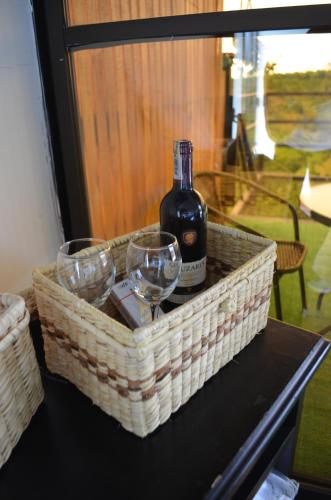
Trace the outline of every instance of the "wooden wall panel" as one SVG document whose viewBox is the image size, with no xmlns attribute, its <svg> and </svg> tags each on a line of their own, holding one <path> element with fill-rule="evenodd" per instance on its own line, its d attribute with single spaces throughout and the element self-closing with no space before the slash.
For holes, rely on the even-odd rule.
<svg viewBox="0 0 331 500">
<path fill-rule="evenodd" d="M 178 15 L 220 11 L 222 10 L 223 0 L 65 0 L 67 22 L 70 26 L 114 21 L 149 18 L 163 16 Z"/>
<path fill-rule="evenodd" d="M 189 138 L 194 142 L 194 170 L 218 168 L 221 160 L 224 114 L 224 77 L 222 67 L 221 42 L 218 38 L 175 41 L 126 45 L 73 52 L 72 58 L 83 155 L 92 230 L 95 236 L 110 238 L 157 221 L 160 200 L 171 187 L 173 170 L 172 145 L 174 139 Z"/>
<path fill-rule="evenodd" d="M 194 142 L 194 170 L 218 168 L 222 156 L 225 91 L 220 38 L 133 44 L 97 49 L 82 50 L 71 53 L 83 158 L 92 231 L 95 236 L 110 238 L 138 228 L 158 220 L 159 203 L 165 193 L 171 188 L 173 167 L 172 144 L 174 139 L 187 138 Z M 174 2 L 169 0 L 67 0 L 67 6 L 71 24 L 106 21 L 122 19 L 144 18 L 174 14 L 222 10 L 222 0 L 183 0 Z"/>
</svg>

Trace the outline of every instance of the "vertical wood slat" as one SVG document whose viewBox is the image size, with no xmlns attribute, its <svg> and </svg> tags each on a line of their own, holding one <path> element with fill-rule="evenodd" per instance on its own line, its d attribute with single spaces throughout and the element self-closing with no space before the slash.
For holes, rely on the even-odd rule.
<svg viewBox="0 0 331 500">
<path fill-rule="evenodd" d="M 193 140 L 194 148 L 194 170 L 208 170 L 219 166 L 220 144 L 223 136 L 224 94 L 224 78 L 220 50 L 221 39 L 197 39 L 166 42 L 144 43 L 78 51 L 72 53 L 75 87 L 81 126 L 82 148 L 92 230 L 94 237 L 111 238 L 154 222 L 158 220 L 160 199 L 172 186 L 172 143 L 174 139 L 185 137 Z M 149 13 L 147 3 L 139 1 L 139 15 L 146 17 Z M 154 3 L 153 15 L 165 13 L 164 3 Z M 131 4 L 131 10 L 128 15 L 137 15 L 138 9 Z M 121 16 L 128 5 L 123 2 Z"/>
</svg>

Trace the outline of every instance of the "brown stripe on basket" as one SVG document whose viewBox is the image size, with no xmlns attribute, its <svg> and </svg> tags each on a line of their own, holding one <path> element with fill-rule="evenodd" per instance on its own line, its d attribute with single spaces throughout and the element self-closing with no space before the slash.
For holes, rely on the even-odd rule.
<svg viewBox="0 0 331 500">
<path fill-rule="evenodd" d="M 99 381 L 103 383 L 107 383 L 108 381 L 108 374 L 104 373 L 101 373 L 101 372 L 97 370 L 96 375 Z"/>
<path fill-rule="evenodd" d="M 224 332 L 224 324 L 220 325 L 217 328 L 216 340 L 217 342 L 222 340 L 222 339 Z"/>
<path fill-rule="evenodd" d="M 201 343 L 202 347 L 206 345 L 208 342 L 208 337 L 206 336 L 202 336 L 201 339 Z"/>
<path fill-rule="evenodd" d="M 63 339 L 66 335 L 61 329 L 57 328 L 54 327 L 53 323 L 51 323 L 48 319 L 41 315 L 39 316 L 42 327 L 44 327 L 47 331 L 48 335 L 51 337 L 53 336 L 57 338 Z"/>
<path fill-rule="evenodd" d="M 138 391 L 140 390 L 141 382 L 138 380 L 128 380 L 128 385 L 129 391 Z"/>
<path fill-rule="evenodd" d="M 157 387 L 153 386 L 151 388 L 145 391 L 142 391 L 142 399 L 143 401 L 147 401 L 147 400 L 152 398 L 155 394 L 156 392 L 156 388 Z"/>
<path fill-rule="evenodd" d="M 190 346 L 190 348 L 184 351 L 183 350 L 182 357 L 182 361 L 185 361 L 191 357 L 192 353 L 192 349 Z"/>
<path fill-rule="evenodd" d="M 116 370 L 109 368 L 108 369 L 108 374 L 109 378 L 115 381 L 117 378 L 117 374 Z"/>
<path fill-rule="evenodd" d="M 216 346 L 216 338 L 214 339 L 208 343 L 208 346 L 210 350 L 215 344 Z"/>
<path fill-rule="evenodd" d="M 118 385 L 117 386 L 117 391 L 121 397 L 128 398 L 129 394 L 129 393 L 128 389 L 123 387 L 124 386 Z"/>
<path fill-rule="evenodd" d="M 73 340 L 71 342 L 72 349 L 78 351 L 79 349 L 79 344 Z"/>
<path fill-rule="evenodd" d="M 155 371 L 154 373 L 156 380 L 156 382 L 161 381 L 171 370 L 171 361 L 170 361 L 163 367 Z"/>
<path fill-rule="evenodd" d="M 257 310 L 261 305 L 269 300 L 270 295 L 272 286 L 270 285 L 264 289 L 259 293 L 255 296 L 255 299 L 252 305 L 249 309 L 249 312 L 252 312 L 253 310 Z"/>
<path fill-rule="evenodd" d="M 79 355 L 78 359 L 81 364 L 83 367 L 88 369 L 89 365 L 89 364 L 87 359 L 80 356 Z"/>
<path fill-rule="evenodd" d="M 140 391 L 143 384 L 155 377 L 155 382 L 159 382 L 170 373 L 173 380 L 177 377 L 183 369 L 183 362 L 191 358 L 191 364 L 195 363 L 201 356 L 202 348 L 208 343 L 208 350 L 212 349 L 215 345 L 222 341 L 223 335 L 227 335 L 233 328 L 233 324 L 240 324 L 244 318 L 244 311 L 248 311 L 249 314 L 258 308 L 269 299 L 271 286 L 270 285 L 254 296 L 254 300 L 251 300 L 249 304 L 245 304 L 242 308 L 229 316 L 224 324 L 217 327 L 217 331 L 215 339 L 209 341 L 207 336 L 201 337 L 201 341 L 197 342 L 173 360 L 167 362 L 164 366 L 157 370 L 148 379 L 140 380 L 132 380 L 119 375 L 116 370 L 109 368 L 104 362 L 103 365 L 107 370 L 102 372 L 97 368 L 100 368 L 100 364 L 95 356 L 91 356 L 84 348 L 79 349 L 78 344 L 65 335 L 63 331 L 56 328 L 48 321 L 44 317 L 40 317 L 43 327 L 44 332 L 51 340 L 55 342 L 59 340 L 58 345 L 69 353 L 73 349 L 78 355 L 76 357 L 83 367 L 89 370 L 92 374 L 96 374 L 98 380 L 102 383 L 108 383 L 109 379 L 116 381 L 120 378 L 126 381 L 128 385 L 127 387 L 117 384 L 118 393 L 125 398 L 129 397 L 129 391 Z M 147 390 L 142 391 L 142 400 L 147 400 L 153 397 L 156 391 L 155 384 Z M 174 369 L 171 369 L 171 364 L 181 359 L 182 361 L 181 365 Z M 194 347 L 201 346 L 200 350 L 193 354 Z"/>
<path fill-rule="evenodd" d="M 176 368 L 171 371 L 171 375 L 172 379 L 175 379 L 179 374 L 182 370 L 182 366 L 180 364 L 180 366 Z M 193 356 L 192 357 L 192 363 L 198 359 L 198 357 L 199 359 L 201 354 L 200 352 Z"/>
</svg>

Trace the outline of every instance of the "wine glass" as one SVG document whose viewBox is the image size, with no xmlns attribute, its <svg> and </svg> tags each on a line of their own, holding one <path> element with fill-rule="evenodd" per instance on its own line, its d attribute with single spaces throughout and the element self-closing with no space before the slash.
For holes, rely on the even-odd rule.
<svg viewBox="0 0 331 500">
<path fill-rule="evenodd" d="M 109 242 L 100 239 L 92 238 L 83 238 L 70 241 L 63 244 L 58 251 L 57 260 L 57 274 L 58 282 L 64 287 L 70 291 L 98 308 L 102 306 L 108 297 L 115 279 L 115 265 L 112 256 Z"/>
<path fill-rule="evenodd" d="M 126 266 L 127 273 L 133 290 L 136 295 L 151 306 L 152 320 L 157 318 L 160 303 L 170 295 L 175 288 L 179 278 L 182 261 L 178 242 L 175 236 L 166 232 L 153 231 L 149 232 L 139 232 L 134 235 L 130 241 L 127 249 Z"/>
</svg>

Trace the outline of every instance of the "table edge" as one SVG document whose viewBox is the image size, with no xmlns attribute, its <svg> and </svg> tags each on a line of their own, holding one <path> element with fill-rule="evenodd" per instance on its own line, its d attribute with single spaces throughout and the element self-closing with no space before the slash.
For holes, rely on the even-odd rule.
<svg viewBox="0 0 331 500">
<path fill-rule="evenodd" d="M 204 497 L 205 500 L 214 500 L 222 498 L 224 500 L 232 498 L 235 493 L 246 478 L 258 460 L 266 446 L 269 439 L 273 436 L 280 426 L 303 392 L 304 388 L 324 359 L 331 347 L 331 343 L 321 337 L 313 347 L 303 362 L 270 408 L 265 414 L 263 418 L 248 438 L 223 472 L 223 474 L 216 478 L 210 489 Z"/>
</svg>

